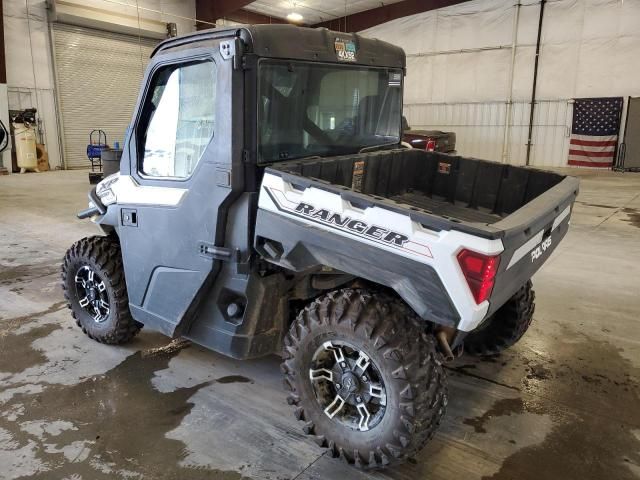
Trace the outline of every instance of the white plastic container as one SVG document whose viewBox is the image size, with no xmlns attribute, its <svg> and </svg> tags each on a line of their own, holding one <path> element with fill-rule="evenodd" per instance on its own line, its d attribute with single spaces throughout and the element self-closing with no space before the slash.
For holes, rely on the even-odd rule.
<svg viewBox="0 0 640 480">
<path fill-rule="evenodd" d="M 31 127 L 26 127 L 21 123 L 14 123 L 14 134 L 16 150 L 17 164 L 20 169 L 21 173 L 23 173 L 27 170 L 31 170 L 38 171 L 36 143 L 36 139 L 35 130 Z"/>
</svg>

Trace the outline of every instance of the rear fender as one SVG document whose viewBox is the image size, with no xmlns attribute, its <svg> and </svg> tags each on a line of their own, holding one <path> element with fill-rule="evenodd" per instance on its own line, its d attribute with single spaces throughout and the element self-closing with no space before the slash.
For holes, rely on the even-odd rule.
<svg viewBox="0 0 640 480">
<path fill-rule="evenodd" d="M 259 199 L 259 208 L 256 221 L 255 248 L 266 260 L 297 272 L 322 266 L 327 266 L 390 288 L 408 303 L 420 317 L 431 322 L 465 331 L 473 330 L 485 317 L 489 308 L 488 300 L 477 306 L 457 261 L 456 255 L 463 247 L 488 255 L 498 255 L 504 250 L 500 239 L 486 239 L 453 230 L 434 231 L 414 221 L 407 215 L 371 204 L 359 207 L 327 190 L 310 186 L 303 188 L 292 185 L 281 177 L 267 172 L 264 177 Z"/>
</svg>

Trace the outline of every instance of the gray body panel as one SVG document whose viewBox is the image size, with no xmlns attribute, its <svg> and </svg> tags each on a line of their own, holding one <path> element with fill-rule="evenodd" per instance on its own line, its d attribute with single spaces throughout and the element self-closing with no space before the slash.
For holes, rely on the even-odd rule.
<svg viewBox="0 0 640 480">
<path fill-rule="evenodd" d="M 243 91 L 242 75 L 234 69 L 232 63 L 222 58 L 218 47 L 219 41 L 210 41 L 208 47 L 191 48 L 188 53 L 167 51 L 158 54 L 148 68 L 137 111 L 121 162 L 121 174 L 128 174 L 141 187 L 160 187 L 184 192 L 179 203 L 173 205 L 153 204 L 130 202 L 121 202 L 110 207 L 109 216 L 102 220 L 114 225 L 121 242 L 131 310 L 135 319 L 170 336 L 174 335 L 180 323 L 194 314 L 200 300 L 214 280 L 220 268 L 221 260 L 201 252 L 201 245 L 218 246 L 224 243 L 226 212 L 235 199 L 244 189 L 242 170 L 242 139 L 234 137 L 233 131 L 242 121 L 242 95 L 233 95 L 234 90 Z M 192 175 L 185 180 L 147 177 L 139 173 L 137 166 L 136 136 L 140 119 L 140 110 L 156 68 L 171 64 L 178 64 L 198 59 L 212 59 L 216 65 L 216 121 L 214 134 Z M 123 220 L 134 211 L 137 223 L 133 226 Z M 229 180 L 216 186 L 216 180 L 222 178 Z"/>
</svg>

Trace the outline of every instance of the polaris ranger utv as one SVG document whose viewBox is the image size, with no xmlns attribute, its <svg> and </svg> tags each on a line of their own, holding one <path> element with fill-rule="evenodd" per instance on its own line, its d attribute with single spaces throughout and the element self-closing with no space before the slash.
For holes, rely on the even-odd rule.
<svg viewBox="0 0 640 480">
<path fill-rule="evenodd" d="M 118 344 L 134 338 L 143 325 L 172 337 L 180 336 L 233 358 L 246 359 L 282 352 L 284 383 L 304 431 L 334 455 L 364 469 L 395 464 L 415 454 L 433 435 L 447 406 L 447 387 L 442 361 L 465 349 L 474 354 L 495 354 L 517 342 L 531 323 L 535 299 L 530 280 L 567 232 L 572 205 L 578 192 L 578 180 L 555 173 L 402 147 L 401 124 L 405 55 L 399 47 L 356 35 L 284 25 L 261 25 L 204 31 L 160 43 L 151 57 L 118 173 L 102 180 L 89 195 L 89 208 L 77 215 L 97 223 L 105 235 L 81 239 L 67 251 L 62 269 L 62 286 L 74 319 L 88 336 L 102 343 Z"/>
</svg>

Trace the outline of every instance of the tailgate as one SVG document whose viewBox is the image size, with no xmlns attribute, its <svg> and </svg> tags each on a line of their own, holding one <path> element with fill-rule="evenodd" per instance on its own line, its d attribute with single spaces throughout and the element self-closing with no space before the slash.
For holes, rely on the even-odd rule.
<svg viewBox="0 0 640 480">
<path fill-rule="evenodd" d="M 568 231 L 572 207 L 578 193 L 579 181 L 573 177 L 567 177 L 561 182 L 502 220 L 492 225 L 505 233 L 502 239 L 504 247 L 490 303 L 488 314 L 492 313 L 505 303 L 519 288 L 523 286 L 546 261 Z"/>
</svg>

